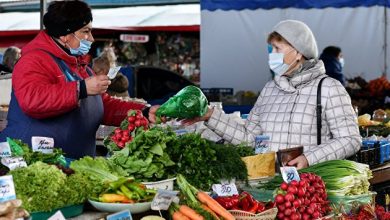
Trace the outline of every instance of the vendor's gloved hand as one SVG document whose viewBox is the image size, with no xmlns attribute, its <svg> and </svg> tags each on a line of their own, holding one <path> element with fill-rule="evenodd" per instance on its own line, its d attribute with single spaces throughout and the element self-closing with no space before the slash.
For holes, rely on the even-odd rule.
<svg viewBox="0 0 390 220">
<path fill-rule="evenodd" d="M 301 155 L 296 158 L 288 162 L 288 165 L 291 166 L 295 166 L 298 170 L 304 168 L 308 167 L 308 163 L 307 158 L 303 155 Z"/>
<path fill-rule="evenodd" d="M 107 75 L 95 75 L 97 76 L 92 76 L 88 78 L 85 79 L 85 82 L 88 96 L 89 95 L 97 95 L 105 93 L 107 91 L 108 87 L 111 83 Z"/>
<path fill-rule="evenodd" d="M 185 119 L 180 122 L 185 126 L 188 126 L 198 122 L 201 121 L 208 121 L 213 113 L 214 109 L 209 107 L 208 108 L 208 109 L 205 115 L 200 117 L 196 117 L 191 119 Z"/>
</svg>

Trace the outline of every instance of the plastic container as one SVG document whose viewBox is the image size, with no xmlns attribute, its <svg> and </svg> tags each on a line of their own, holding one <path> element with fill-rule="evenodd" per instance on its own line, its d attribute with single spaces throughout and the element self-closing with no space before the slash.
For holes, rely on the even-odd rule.
<svg viewBox="0 0 390 220">
<path fill-rule="evenodd" d="M 75 205 L 67 206 L 62 208 L 56 209 L 52 211 L 46 212 L 32 212 L 31 215 L 31 219 L 34 220 L 38 220 L 47 219 L 54 215 L 57 211 L 61 211 L 65 218 L 69 218 L 77 216 L 82 214 L 83 212 L 84 204 L 79 204 L 81 205 Z"/>
<path fill-rule="evenodd" d="M 348 214 L 351 210 L 352 206 L 354 203 L 363 204 L 370 204 L 374 206 L 375 206 L 375 197 L 377 193 L 375 192 L 368 192 L 370 193 L 360 195 L 342 196 L 334 196 L 330 195 L 329 194 L 328 199 L 331 203 L 333 207 L 333 205 L 338 209 L 345 210 Z"/>
</svg>

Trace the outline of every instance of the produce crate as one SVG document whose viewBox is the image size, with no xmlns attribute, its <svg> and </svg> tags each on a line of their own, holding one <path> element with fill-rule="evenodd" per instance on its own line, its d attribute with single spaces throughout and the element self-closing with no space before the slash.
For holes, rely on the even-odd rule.
<svg viewBox="0 0 390 220">
<path fill-rule="evenodd" d="M 328 196 L 328 200 L 330 201 L 333 208 L 339 209 L 348 213 L 350 212 L 354 204 L 360 204 L 358 205 L 365 204 L 370 204 L 374 206 L 375 206 L 375 197 L 377 193 L 375 192 L 368 192 L 370 193 L 360 195 L 342 196 L 331 196 L 333 195 Z"/>
<path fill-rule="evenodd" d="M 75 205 L 67 206 L 62 208 L 56 209 L 52 211 L 44 212 L 32 212 L 31 215 L 31 219 L 34 220 L 38 220 L 47 219 L 54 215 L 57 211 L 61 211 L 65 218 L 69 218 L 77 216 L 83 214 L 84 204 L 79 204 L 81 205 Z"/>
<path fill-rule="evenodd" d="M 230 213 L 234 216 L 236 220 L 273 220 L 276 218 L 278 210 L 277 208 L 272 208 L 258 214 L 254 214 L 249 212 L 238 210 L 229 210 Z"/>
</svg>

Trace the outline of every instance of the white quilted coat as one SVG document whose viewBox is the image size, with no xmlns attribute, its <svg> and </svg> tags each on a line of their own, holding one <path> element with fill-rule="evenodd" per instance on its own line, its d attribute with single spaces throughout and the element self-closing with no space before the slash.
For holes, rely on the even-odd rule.
<svg viewBox="0 0 390 220">
<path fill-rule="evenodd" d="M 326 76 L 323 61 L 311 60 L 305 62 L 302 68 L 289 78 L 285 76 L 277 77 L 274 80 L 267 83 L 261 93 L 255 105 L 251 111 L 245 125 L 241 125 L 236 122 L 220 111 L 215 109 L 211 117 L 206 124 L 209 128 L 229 142 L 236 144 L 246 142 L 254 145 L 255 136 L 261 134 L 268 135 L 271 139 L 270 144 L 272 151 L 299 146 L 304 146 L 304 153 L 310 165 L 323 161 L 337 159 L 342 159 L 352 155 L 358 151 L 361 143 L 361 139 L 358 128 L 356 115 L 352 107 L 350 98 L 345 89 L 337 80 L 329 77 L 325 79 L 322 84 L 322 93 L 321 97 L 322 109 L 322 119 L 321 144 L 317 146 L 317 120 L 316 111 L 317 87 L 320 79 Z"/>
</svg>

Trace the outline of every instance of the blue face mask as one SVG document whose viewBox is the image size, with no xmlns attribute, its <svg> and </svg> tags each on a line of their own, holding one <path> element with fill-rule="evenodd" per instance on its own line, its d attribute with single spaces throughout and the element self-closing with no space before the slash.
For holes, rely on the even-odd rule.
<svg viewBox="0 0 390 220">
<path fill-rule="evenodd" d="M 345 63 L 344 58 L 340 58 L 339 61 L 341 65 L 342 69 L 344 67 Z"/>
<path fill-rule="evenodd" d="M 269 53 L 269 66 L 271 70 L 275 73 L 275 76 L 280 76 L 287 72 L 288 68 L 289 70 L 290 65 L 284 63 L 284 54 L 282 53 Z"/>
<path fill-rule="evenodd" d="M 74 49 L 72 48 L 68 48 L 70 49 L 70 53 L 74 55 L 86 55 L 89 51 L 91 47 L 92 42 L 88 41 L 89 40 L 81 39 L 81 40 L 76 37 L 76 35 L 73 36 L 80 41 L 80 46 L 78 48 Z"/>
</svg>

